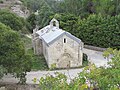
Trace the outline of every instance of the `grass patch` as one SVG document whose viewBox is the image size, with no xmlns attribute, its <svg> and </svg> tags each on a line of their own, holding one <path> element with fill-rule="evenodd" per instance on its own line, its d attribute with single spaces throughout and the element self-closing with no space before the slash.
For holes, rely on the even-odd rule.
<svg viewBox="0 0 120 90">
<path fill-rule="evenodd" d="M 36 71 L 39 70 L 48 70 L 48 67 L 45 59 L 44 56 L 42 56 L 34 55 L 34 52 L 32 48 L 32 42 L 31 38 L 26 37 L 28 36 L 22 35 L 21 36 L 21 37 L 24 43 L 25 49 L 27 54 L 31 55 L 32 65 L 32 70 Z"/>
<path fill-rule="evenodd" d="M 48 67 L 45 59 L 44 56 L 42 56 L 34 55 L 34 54 L 32 49 L 28 49 L 27 53 L 28 51 L 28 55 L 29 53 L 32 57 L 32 70 L 36 71 L 39 70 L 48 70 L 49 68 Z"/>
<path fill-rule="evenodd" d="M 24 43 L 25 49 L 27 50 L 32 48 L 32 42 L 31 38 L 26 37 L 28 36 L 22 35 L 21 34 L 21 38 Z"/>
</svg>

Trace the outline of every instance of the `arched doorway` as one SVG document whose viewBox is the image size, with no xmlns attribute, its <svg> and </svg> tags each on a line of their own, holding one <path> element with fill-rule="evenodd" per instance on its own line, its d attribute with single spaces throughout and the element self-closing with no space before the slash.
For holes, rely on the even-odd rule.
<svg viewBox="0 0 120 90">
<path fill-rule="evenodd" d="M 69 62 L 73 59 L 71 55 L 68 53 L 64 53 L 64 55 L 63 53 L 59 59 L 58 64 L 59 69 L 60 68 L 69 68 L 70 67 L 70 63 L 72 62 Z"/>
</svg>

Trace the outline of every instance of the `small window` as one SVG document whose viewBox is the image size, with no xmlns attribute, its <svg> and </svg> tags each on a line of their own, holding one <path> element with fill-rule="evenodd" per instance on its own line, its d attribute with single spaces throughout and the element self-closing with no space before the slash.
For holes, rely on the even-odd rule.
<svg viewBox="0 0 120 90">
<path fill-rule="evenodd" d="M 53 25 L 54 26 L 56 26 L 56 22 L 54 20 Z"/>
<path fill-rule="evenodd" d="M 64 38 L 64 43 L 66 43 L 66 38 Z"/>
<path fill-rule="evenodd" d="M 57 59 L 57 62 L 59 62 L 59 59 Z"/>
</svg>

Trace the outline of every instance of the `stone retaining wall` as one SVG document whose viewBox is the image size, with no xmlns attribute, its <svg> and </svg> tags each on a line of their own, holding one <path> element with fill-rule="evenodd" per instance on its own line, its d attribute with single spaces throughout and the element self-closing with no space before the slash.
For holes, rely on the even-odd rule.
<svg viewBox="0 0 120 90">
<path fill-rule="evenodd" d="M 106 48 L 102 48 L 94 46 L 88 45 L 84 45 L 84 48 L 94 50 L 98 51 L 102 51 L 102 52 L 106 50 Z"/>
</svg>

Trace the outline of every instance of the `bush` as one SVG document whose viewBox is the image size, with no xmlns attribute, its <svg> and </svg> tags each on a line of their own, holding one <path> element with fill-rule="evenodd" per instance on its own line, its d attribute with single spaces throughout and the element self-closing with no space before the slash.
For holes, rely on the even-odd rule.
<svg viewBox="0 0 120 90">
<path fill-rule="evenodd" d="M 77 25 L 79 18 L 72 14 L 57 14 L 54 16 L 60 23 L 60 28 L 61 28 L 66 31 L 67 31 L 76 36 L 77 36 L 77 31 L 76 33 L 78 25 L 78 23 Z"/>
<path fill-rule="evenodd" d="M 0 79 L 3 77 L 6 71 L 6 70 L 1 64 L 0 66 Z"/>
<path fill-rule="evenodd" d="M 0 3 L 3 4 L 4 3 L 3 0 L 0 0 Z"/>
<path fill-rule="evenodd" d="M 109 47 L 116 48 L 120 49 L 120 24 L 119 19 L 120 21 L 120 15 L 111 17 L 110 16 L 104 17 L 99 14 L 100 15 L 91 15 L 86 19 L 80 20 L 78 25 L 79 25 L 77 33 L 76 33 L 79 38 L 83 40 L 82 41 L 86 44 L 89 44 L 90 45 L 102 47 L 106 48 Z"/>
<path fill-rule="evenodd" d="M 31 14 L 27 19 L 27 20 L 30 24 L 31 25 L 31 29 L 28 30 L 32 33 L 34 28 L 36 27 L 36 18 L 35 14 Z"/>
<path fill-rule="evenodd" d="M 87 54 L 83 53 L 83 66 L 87 66 L 89 61 L 88 62 L 88 58 Z"/>
<path fill-rule="evenodd" d="M 88 57 L 87 54 L 83 53 L 83 61 L 88 61 Z"/>
</svg>

